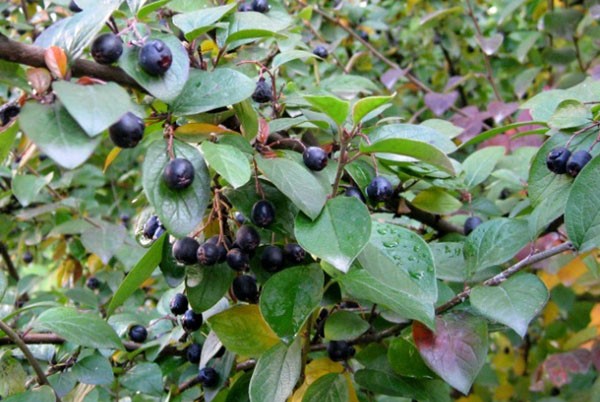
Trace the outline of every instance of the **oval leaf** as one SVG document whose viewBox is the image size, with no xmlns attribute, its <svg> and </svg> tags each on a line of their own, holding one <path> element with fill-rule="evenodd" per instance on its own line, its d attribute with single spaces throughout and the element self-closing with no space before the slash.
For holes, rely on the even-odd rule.
<svg viewBox="0 0 600 402">
<path fill-rule="evenodd" d="M 304 97 L 311 105 L 328 116 L 339 125 L 342 125 L 345 121 L 349 112 L 349 103 L 333 96 L 315 96 L 312 95 Z"/>
<path fill-rule="evenodd" d="M 394 96 L 374 96 L 372 97 L 367 97 L 359 100 L 353 105 L 352 110 L 352 118 L 355 125 L 361 122 L 361 120 L 371 112 L 379 107 L 384 105 L 389 102 Z"/>
<path fill-rule="evenodd" d="M 347 402 L 349 399 L 348 385 L 346 379 L 342 374 L 330 373 L 321 377 L 309 386 L 301 402 Z"/>
<path fill-rule="evenodd" d="M 202 153 L 208 164 L 213 169 L 229 182 L 233 188 L 239 188 L 248 182 L 251 177 L 251 168 L 247 157 L 238 149 L 230 145 L 216 144 L 209 141 L 204 141 L 201 146 Z"/>
<path fill-rule="evenodd" d="M 356 314 L 348 311 L 341 310 L 335 312 L 328 317 L 325 322 L 324 333 L 326 339 L 331 340 L 351 340 L 356 338 L 366 332 L 370 327 L 370 325 Z"/>
<path fill-rule="evenodd" d="M 198 313 L 207 310 L 216 304 L 222 298 L 229 288 L 236 273 L 225 264 L 220 264 L 212 267 L 205 267 L 193 266 L 188 268 L 186 278 L 186 292 L 191 308 Z"/>
</svg>

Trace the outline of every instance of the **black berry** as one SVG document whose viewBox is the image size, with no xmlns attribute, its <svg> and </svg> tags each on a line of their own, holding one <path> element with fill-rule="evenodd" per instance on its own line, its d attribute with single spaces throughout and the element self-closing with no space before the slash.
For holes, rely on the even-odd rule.
<svg viewBox="0 0 600 402">
<path fill-rule="evenodd" d="M 90 289 L 91 290 L 95 290 L 99 288 L 100 286 L 100 282 L 97 278 L 92 276 L 93 277 L 89 277 L 86 282 L 86 287 Z"/>
<path fill-rule="evenodd" d="M 475 216 L 471 216 L 466 219 L 466 220 L 464 224 L 464 235 L 468 235 L 474 230 L 481 224 L 483 223 L 482 219 L 479 217 Z"/>
<path fill-rule="evenodd" d="M 369 40 L 369 36 L 367 32 L 363 30 L 358 30 L 358 32 L 357 32 L 360 38 L 368 42 Z"/>
<path fill-rule="evenodd" d="M 370 183 L 367 187 L 366 192 L 368 197 L 375 202 L 379 202 L 388 200 L 392 197 L 393 193 L 393 189 L 392 185 L 390 181 L 384 177 L 380 176 L 376 176 Z"/>
<path fill-rule="evenodd" d="M 292 265 L 297 264 L 304 262 L 306 254 L 305 250 L 299 245 L 295 243 L 289 243 L 284 246 L 283 253 L 284 257 L 287 262 Z"/>
<path fill-rule="evenodd" d="M 190 309 L 185 312 L 182 318 L 182 327 L 188 332 L 193 332 L 199 329 L 202 325 L 203 321 L 202 314 L 195 313 L 194 311 Z"/>
<path fill-rule="evenodd" d="M 365 202 L 365 199 L 362 193 L 358 188 L 354 187 L 349 187 L 345 190 L 344 194 L 345 196 L 350 197 L 354 197 L 358 199 L 363 202 Z"/>
<path fill-rule="evenodd" d="M 254 224 L 260 227 L 265 227 L 271 224 L 275 219 L 275 207 L 270 201 L 266 200 L 260 200 L 253 205 L 251 213 L 251 219 Z"/>
<path fill-rule="evenodd" d="M 129 330 L 128 335 L 131 341 L 139 343 L 142 343 L 147 339 L 148 333 L 145 327 L 140 325 L 133 325 Z"/>
<path fill-rule="evenodd" d="M 120 57 L 123 51 L 123 42 L 118 36 L 113 33 L 106 33 L 97 37 L 92 44 L 91 49 L 91 55 L 97 63 L 107 65 L 116 62 Z"/>
<path fill-rule="evenodd" d="M 323 46 L 321 45 L 319 45 L 315 47 L 313 51 L 313 54 L 324 59 L 328 57 L 328 53 L 327 49 Z"/>
<path fill-rule="evenodd" d="M 256 12 L 263 13 L 264 13 L 268 12 L 269 8 L 269 4 L 268 0 L 253 0 L 251 4 L 252 6 L 252 10 Z"/>
<path fill-rule="evenodd" d="M 159 218 L 155 215 L 152 215 L 144 225 L 143 230 L 143 236 L 148 239 L 152 239 L 157 231 L 161 225 Z"/>
<path fill-rule="evenodd" d="M 326 152 L 322 148 L 314 146 L 310 146 L 304 151 L 303 156 L 303 160 L 305 165 L 310 169 L 314 171 L 320 171 L 326 167 L 328 161 Z"/>
<path fill-rule="evenodd" d="M 327 351 L 330 359 L 337 362 L 346 360 L 354 355 L 355 351 L 354 347 L 351 346 L 348 342 L 344 341 L 331 341 L 327 347 Z"/>
<path fill-rule="evenodd" d="M 254 93 L 252 94 L 252 98 L 255 102 L 260 103 L 265 103 L 269 102 L 273 100 L 271 86 L 266 82 L 264 77 L 260 77 L 256 85 Z"/>
<path fill-rule="evenodd" d="M 256 281 L 254 277 L 247 275 L 242 275 L 235 278 L 232 285 L 232 289 L 233 293 L 238 300 L 250 303 L 256 303 L 258 300 L 258 289 Z"/>
<path fill-rule="evenodd" d="M 183 158 L 175 158 L 167 163 L 163 172 L 163 180 L 169 189 L 179 191 L 187 188 L 193 183 L 195 171 L 193 164 L 188 160 Z"/>
<path fill-rule="evenodd" d="M 171 313 L 177 316 L 185 313 L 188 309 L 188 300 L 185 295 L 181 293 L 176 293 L 172 298 L 169 305 Z"/>
<path fill-rule="evenodd" d="M 112 141 L 116 146 L 123 148 L 133 148 L 139 143 L 143 136 L 145 127 L 143 120 L 131 112 L 128 112 L 116 123 L 109 127 L 109 134 Z"/>
<path fill-rule="evenodd" d="M 193 364 L 198 364 L 200 361 L 201 354 L 202 350 L 202 346 L 196 343 L 191 343 L 186 349 L 186 357 L 189 362 Z"/>
<path fill-rule="evenodd" d="M 247 252 L 251 252 L 255 250 L 259 246 L 260 242 L 260 236 L 258 232 L 252 226 L 244 225 L 237 230 L 236 236 L 236 242 L 238 246 L 242 251 Z"/>
<path fill-rule="evenodd" d="M 261 255 L 261 264 L 262 268 L 269 272 L 275 272 L 280 271 L 284 264 L 284 257 L 282 249 L 279 247 L 270 245 L 266 247 L 263 251 Z"/>
<path fill-rule="evenodd" d="M 205 242 L 198 247 L 197 254 L 197 258 L 199 263 L 206 266 L 210 266 L 215 264 L 219 261 L 221 254 L 218 246 L 209 242 Z"/>
<path fill-rule="evenodd" d="M 248 255 L 239 249 L 233 248 L 226 254 L 226 261 L 229 267 L 237 271 L 243 271 L 248 269 L 250 261 Z"/>
<path fill-rule="evenodd" d="M 219 253 L 219 257 L 218 262 L 222 262 L 226 261 L 226 256 L 229 248 L 230 250 L 231 248 L 231 243 L 230 241 L 227 237 L 223 236 L 223 241 L 219 242 L 219 235 L 215 235 L 208 239 L 206 242 L 217 246 Z"/>
<path fill-rule="evenodd" d="M 235 220 L 240 224 L 242 224 L 246 223 L 246 218 L 241 212 L 237 211 L 236 211 L 234 215 Z"/>
<path fill-rule="evenodd" d="M 28 264 L 32 262 L 33 262 L 34 258 L 33 254 L 28 250 L 24 252 L 22 258 L 24 263 Z"/>
<path fill-rule="evenodd" d="M 558 174 L 563 174 L 567 172 L 566 166 L 570 156 L 571 156 L 571 152 L 566 148 L 562 147 L 558 147 L 551 150 L 547 156 L 546 161 L 547 168 L 552 172 Z"/>
<path fill-rule="evenodd" d="M 240 12 L 244 12 L 253 11 L 252 5 L 249 3 L 243 3 L 238 6 L 238 11 Z"/>
<path fill-rule="evenodd" d="M 214 368 L 210 367 L 204 367 L 199 371 L 198 378 L 203 387 L 210 388 L 214 387 L 218 384 L 219 380 L 219 374 Z"/>
<path fill-rule="evenodd" d="M 576 177 L 583 168 L 592 158 L 591 154 L 584 150 L 580 150 L 573 153 L 570 157 L 567 163 L 566 168 L 567 173 L 572 177 Z"/>
<path fill-rule="evenodd" d="M 179 262 L 185 265 L 192 265 L 197 263 L 197 252 L 200 245 L 196 240 L 190 237 L 185 237 L 178 240 L 173 244 L 173 257 Z"/>
<path fill-rule="evenodd" d="M 83 10 L 74 2 L 76 1 L 71 0 L 68 6 L 69 10 L 76 13 L 80 12 Z"/>
<path fill-rule="evenodd" d="M 11 120 L 12 119 L 18 115 L 20 111 L 20 107 L 16 105 L 12 104 L 0 109 L 0 125 L 3 126 L 7 125 Z"/>
<path fill-rule="evenodd" d="M 172 64 L 172 55 L 171 51 L 163 41 L 156 39 L 147 41 L 145 45 L 141 49 L 139 53 L 138 60 L 140 66 L 144 71 L 150 75 L 157 76 L 165 74 Z"/>
</svg>

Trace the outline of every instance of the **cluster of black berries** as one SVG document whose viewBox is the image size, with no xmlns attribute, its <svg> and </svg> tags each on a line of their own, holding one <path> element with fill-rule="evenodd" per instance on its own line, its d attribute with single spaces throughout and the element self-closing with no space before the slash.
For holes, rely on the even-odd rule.
<svg viewBox="0 0 600 402">
<path fill-rule="evenodd" d="M 354 356 L 355 352 L 355 348 L 346 341 L 330 341 L 327 347 L 328 356 L 332 360 L 337 362 L 346 360 Z"/>
<path fill-rule="evenodd" d="M 4 126 L 6 125 L 14 118 L 19 114 L 20 110 L 19 106 L 18 106 L 14 104 L 7 104 L 2 107 L 0 107 L 0 126 Z"/>
<path fill-rule="evenodd" d="M 265 13 L 269 11 L 269 4 L 268 0 L 252 0 L 251 4 L 246 2 L 241 3 L 238 7 L 238 11 L 241 12 L 245 12 L 252 11 L 261 13 Z"/>
<path fill-rule="evenodd" d="M 150 240 L 155 240 L 159 238 L 166 230 L 156 215 L 152 215 L 149 219 L 145 224 L 143 228 L 143 233 L 142 231 L 144 237 Z"/>
<path fill-rule="evenodd" d="M 564 174 L 566 173 L 573 177 L 576 177 L 586 164 L 592 159 L 592 155 L 587 150 L 579 150 L 572 153 L 565 147 L 558 147 L 551 150 L 546 159 L 547 168 L 552 172 L 556 174 Z"/>
</svg>

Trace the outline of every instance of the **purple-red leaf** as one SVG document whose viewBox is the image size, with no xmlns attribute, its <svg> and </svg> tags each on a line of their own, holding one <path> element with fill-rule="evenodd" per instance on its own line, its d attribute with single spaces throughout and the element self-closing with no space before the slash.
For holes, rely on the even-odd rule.
<svg viewBox="0 0 600 402">
<path fill-rule="evenodd" d="M 486 321 L 480 318 L 465 312 L 454 312 L 436 317 L 436 333 L 432 331 L 424 325 L 418 322 L 413 322 L 413 337 L 416 345 L 425 363 L 437 374 L 450 385 L 466 395 L 470 388 L 475 378 L 483 366 L 486 358 L 488 346 L 488 334 Z"/>
<path fill-rule="evenodd" d="M 453 91 L 448 93 L 434 93 L 436 92 L 427 93 L 424 98 L 425 103 L 436 116 L 440 116 L 450 108 L 454 105 L 458 97 L 458 91 Z"/>
<path fill-rule="evenodd" d="M 535 377 L 535 381 L 530 388 L 534 391 L 540 391 L 544 389 L 544 379 L 550 381 L 555 387 L 560 387 L 571 382 L 571 375 L 585 373 L 589 370 L 592 363 L 592 352 L 586 349 L 577 349 L 572 351 L 552 355 L 546 359 L 542 365 L 536 370 Z"/>
</svg>

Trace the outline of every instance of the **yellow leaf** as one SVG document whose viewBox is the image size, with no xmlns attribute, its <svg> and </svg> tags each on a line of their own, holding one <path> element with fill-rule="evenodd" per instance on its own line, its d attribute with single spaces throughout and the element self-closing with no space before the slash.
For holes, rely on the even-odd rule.
<svg viewBox="0 0 600 402">
<path fill-rule="evenodd" d="M 560 315 L 560 311 L 558 305 L 552 301 L 549 301 L 543 311 L 542 316 L 545 327 L 546 326 L 554 322 Z"/>
<path fill-rule="evenodd" d="M 184 135 L 196 135 L 209 136 L 213 134 L 230 133 L 236 133 L 226 128 L 215 125 L 206 123 L 190 123 L 178 127 L 175 131 L 175 135 L 183 136 Z"/>
<path fill-rule="evenodd" d="M 58 78 L 63 79 L 67 76 L 68 66 L 67 56 L 63 49 L 59 47 L 55 46 L 50 46 L 44 53 L 44 57 L 45 63 L 49 70 Z"/>
<path fill-rule="evenodd" d="M 118 147 L 114 147 L 107 156 L 104 164 L 103 171 L 104 174 L 110 165 L 112 164 L 119 154 L 121 150 L 122 149 Z"/>
<path fill-rule="evenodd" d="M 510 399 L 514 394 L 514 388 L 511 384 L 507 383 L 503 383 L 495 389 L 494 394 L 494 400 L 497 401 L 501 401 L 510 400 Z"/>
<path fill-rule="evenodd" d="M 479 396 L 475 394 L 472 394 L 466 397 L 462 397 L 456 400 L 456 402 L 484 402 L 482 398 Z"/>
<path fill-rule="evenodd" d="M 523 356 L 523 355 L 520 354 L 515 357 L 513 372 L 514 371 L 515 375 L 520 376 L 524 375 L 525 372 L 527 367 L 526 362 Z"/>
<path fill-rule="evenodd" d="M 598 303 L 596 304 L 595 304 L 590 313 L 590 322 L 589 326 L 592 327 L 596 327 L 600 330 L 600 304 Z"/>
<path fill-rule="evenodd" d="M 561 268 L 558 274 L 559 279 L 565 286 L 569 286 L 573 284 L 581 275 L 585 274 L 589 270 L 583 260 L 587 254 L 583 254 L 576 257 L 567 264 Z"/>
<path fill-rule="evenodd" d="M 91 254 L 88 258 L 86 264 L 89 271 L 89 272 L 93 274 L 100 270 L 104 265 L 100 257 L 99 257 L 95 254 Z"/>
<path fill-rule="evenodd" d="M 209 39 L 208 39 L 201 42 L 201 51 L 202 53 L 209 52 L 213 53 L 213 55 L 217 55 L 218 51 L 219 50 L 217 45 L 213 40 Z"/>
<path fill-rule="evenodd" d="M 557 285 L 561 283 L 557 275 L 553 274 L 551 274 L 545 271 L 541 271 L 538 275 L 538 276 L 549 290 L 550 290 Z"/>
<path fill-rule="evenodd" d="M 314 360 L 307 365 L 305 369 L 305 382 L 294 393 L 292 397 L 288 399 L 288 402 L 301 402 L 306 391 L 311 384 L 319 378 L 327 374 L 334 373 L 341 373 L 344 371 L 344 367 L 340 363 L 334 362 L 326 357 Z M 353 386 L 349 391 L 356 399 L 356 394 Z M 351 402 L 355 402 L 354 401 L 351 397 Z"/>
</svg>

